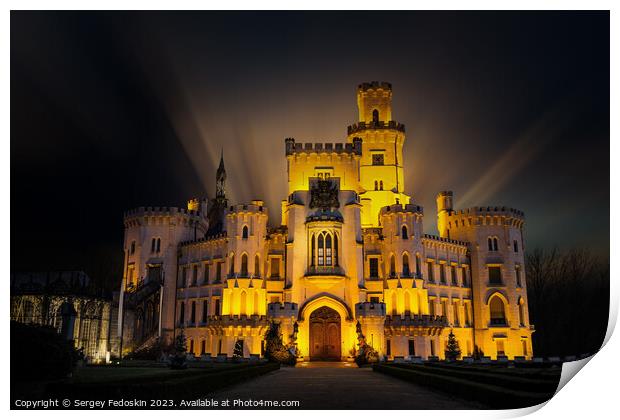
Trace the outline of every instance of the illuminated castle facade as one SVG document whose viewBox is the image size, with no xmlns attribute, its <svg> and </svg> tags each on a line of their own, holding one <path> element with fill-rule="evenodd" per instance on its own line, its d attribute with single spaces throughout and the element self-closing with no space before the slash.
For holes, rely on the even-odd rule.
<svg viewBox="0 0 620 420">
<path fill-rule="evenodd" d="M 358 122 L 348 128 L 347 142 L 331 144 L 301 143 L 291 138 L 285 139 L 289 195 L 281 204 L 282 222 L 280 227 L 268 228 L 267 209 L 259 199 L 246 204 L 229 204 L 225 192 L 226 175 L 223 158 L 217 171 L 216 197 L 209 201 L 190 200 L 186 208 L 150 207 L 136 209 L 125 214 L 125 266 L 120 300 L 119 323 L 123 353 L 143 348 L 161 339 L 169 343 L 183 329 L 191 353 L 232 356 L 235 343 L 241 339 L 246 357 L 264 352 L 263 336 L 271 320 L 280 322 L 285 344 L 295 330 L 299 354 L 306 360 L 343 360 L 350 356 L 357 342 L 356 327 L 360 326 L 368 341 L 382 356 L 426 359 L 433 356 L 443 359 L 448 334 L 453 330 L 464 356 L 471 355 L 476 347 L 489 357 L 532 358 L 532 349 L 524 269 L 523 212 L 507 207 L 477 207 L 454 210 L 452 192 L 446 191 L 437 194 L 437 221 L 439 237 L 423 233 L 424 210 L 405 193 L 403 148 L 405 143 L 405 127 L 392 119 L 392 89 L 390 83 L 374 82 L 357 86 Z"/>
</svg>

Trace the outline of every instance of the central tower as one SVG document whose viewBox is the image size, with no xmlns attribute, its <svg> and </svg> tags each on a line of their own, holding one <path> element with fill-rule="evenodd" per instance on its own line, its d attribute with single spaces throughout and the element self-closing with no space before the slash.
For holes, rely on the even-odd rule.
<svg viewBox="0 0 620 420">
<path fill-rule="evenodd" d="M 360 196 L 362 207 L 362 228 L 379 226 L 379 212 L 382 207 L 395 204 L 409 204 L 411 198 L 404 193 L 403 155 L 402 151 L 405 139 L 405 126 L 392 120 L 392 87 L 390 83 L 375 81 L 358 85 L 357 90 L 357 102 L 360 122 L 348 127 L 348 142 L 352 142 L 357 138 L 361 139 L 362 145 L 362 156 L 360 162 Z"/>
</svg>

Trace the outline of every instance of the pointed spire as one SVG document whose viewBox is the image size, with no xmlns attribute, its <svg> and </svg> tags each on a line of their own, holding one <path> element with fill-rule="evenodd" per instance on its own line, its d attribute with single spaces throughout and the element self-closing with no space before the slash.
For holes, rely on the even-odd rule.
<svg viewBox="0 0 620 420">
<path fill-rule="evenodd" d="M 216 173 L 216 197 L 223 198 L 225 197 L 225 188 L 226 172 L 224 164 L 223 153 L 223 147 L 221 150 L 221 156 L 219 166 Z"/>
</svg>

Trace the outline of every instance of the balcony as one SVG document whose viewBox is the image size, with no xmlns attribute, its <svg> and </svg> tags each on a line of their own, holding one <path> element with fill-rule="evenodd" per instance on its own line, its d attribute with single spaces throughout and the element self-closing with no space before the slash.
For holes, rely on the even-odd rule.
<svg viewBox="0 0 620 420">
<path fill-rule="evenodd" d="M 307 277 L 320 276 L 344 276 L 344 271 L 341 267 L 337 266 L 311 266 L 307 268 L 305 276 Z"/>
<path fill-rule="evenodd" d="M 507 320 L 504 318 L 491 318 L 489 323 L 489 327 L 508 327 Z"/>
<path fill-rule="evenodd" d="M 406 315 L 402 317 L 397 315 L 393 316 L 387 315 L 385 322 L 385 330 L 392 335 L 439 335 L 444 328 L 449 326 L 446 316 L 420 315 Z"/>
</svg>

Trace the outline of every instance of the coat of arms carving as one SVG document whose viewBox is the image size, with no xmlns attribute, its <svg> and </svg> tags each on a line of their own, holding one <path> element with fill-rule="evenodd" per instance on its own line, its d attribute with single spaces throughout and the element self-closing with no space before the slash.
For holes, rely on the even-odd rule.
<svg viewBox="0 0 620 420">
<path fill-rule="evenodd" d="M 329 180 L 318 180 L 315 184 L 311 185 L 310 194 L 311 192 L 310 208 L 318 208 L 322 210 L 328 210 L 339 207 L 338 194 L 338 189 L 336 183 Z"/>
</svg>

